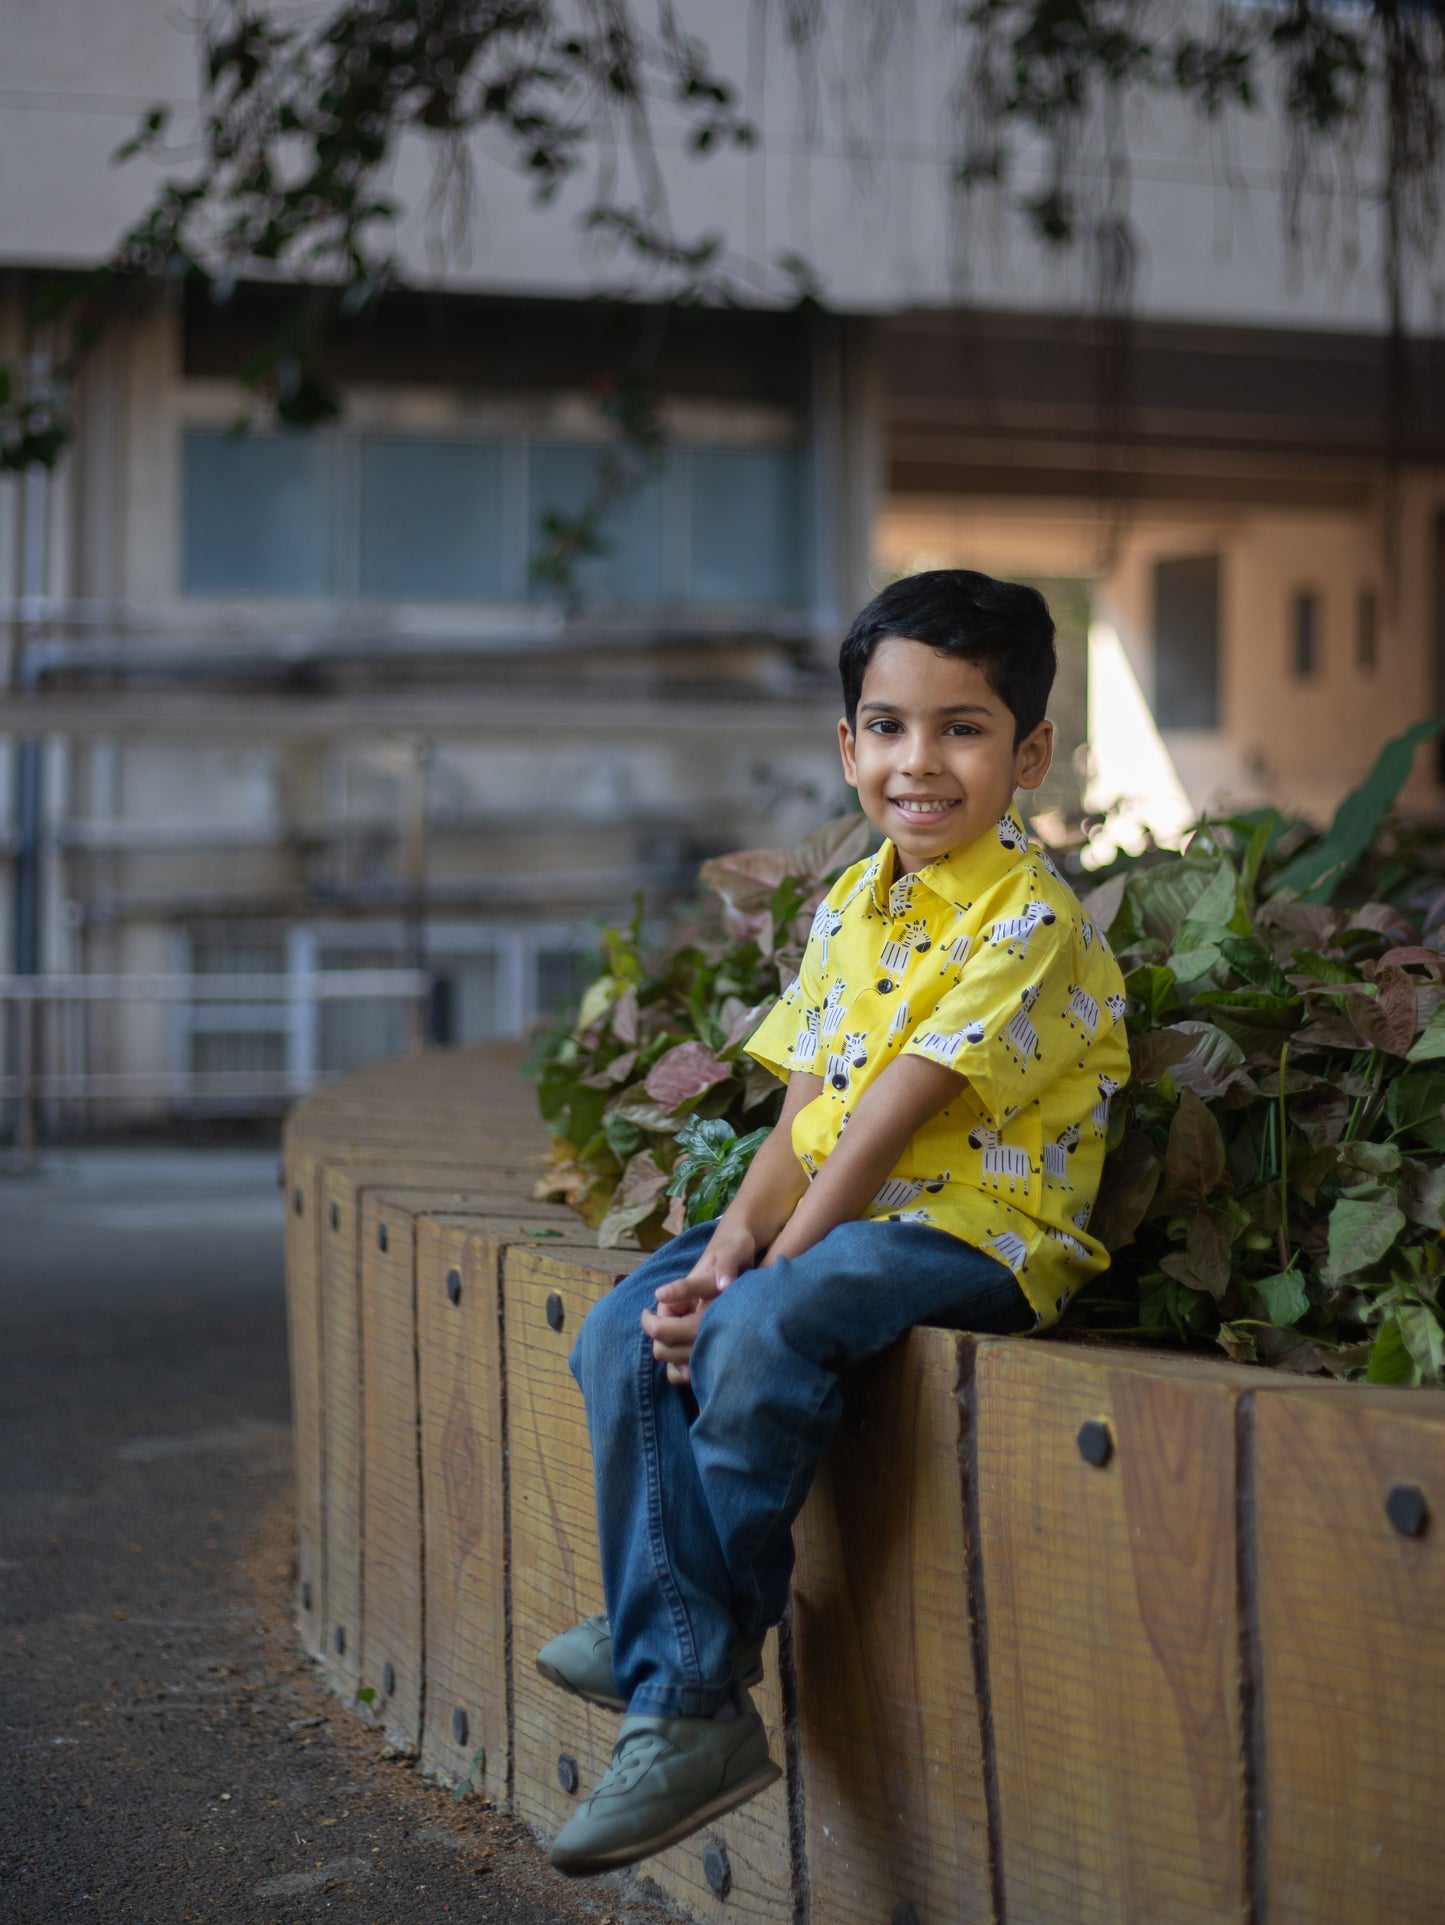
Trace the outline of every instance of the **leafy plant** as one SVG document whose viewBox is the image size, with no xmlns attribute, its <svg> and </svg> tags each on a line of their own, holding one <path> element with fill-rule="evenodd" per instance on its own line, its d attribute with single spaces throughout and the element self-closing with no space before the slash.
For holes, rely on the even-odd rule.
<svg viewBox="0 0 1445 1925">
<path fill-rule="evenodd" d="M 866 851 L 870 832 L 865 818 L 850 814 L 826 825 L 794 850 L 746 850 L 704 864 L 699 877 L 707 893 L 679 925 L 657 944 L 646 942 L 639 911 L 628 930 L 607 930 L 603 937 L 604 972 L 586 991 L 574 1023 L 546 1037 L 534 1063 L 541 1107 L 555 1134 L 549 1167 L 536 1195 L 564 1199 L 611 1247 L 630 1234 L 647 1249 L 726 1204 L 781 1107 L 781 1084 L 743 1054 L 743 1046 L 799 964 L 812 914 L 833 878 Z"/>
<path fill-rule="evenodd" d="M 1408 835 L 1385 822 L 1418 742 L 1441 727 L 1429 722 L 1391 743 L 1322 837 L 1308 836 L 1270 810 L 1199 826 L 1183 854 L 1123 867 L 1086 897 L 1086 907 L 1110 938 L 1125 974 L 1134 1079 L 1111 1115 L 1110 1154 L 1091 1226 L 1115 1255 L 1111 1270 L 1077 1298 L 1070 1319 L 1123 1333 L 1219 1344 L 1233 1357 L 1386 1382 L 1441 1382 L 1445 1200 L 1445 956 L 1439 948 L 1442 848 L 1426 833 Z"/>
<path fill-rule="evenodd" d="M 1109 1157 L 1091 1227 L 1113 1253 L 1112 1267 L 1071 1305 L 1065 1326 L 1196 1347 L 1217 1344 L 1237 1359 L 1392 1383 L 1445 1383 L 1445 832 L 1403 826 L 1389 814 L 1417 744 L 1442 725 L 1428 722 L 1392 742 L 1322 835 L 1269 809 L 1200 824 L 1181 855 L 1156 850 L 1096 875 L 1084 902 L 1118 954 L 1127 989 L 1133 1080 L 1111 1109 Z M 640 922 L 604 938 L 607 971 L 586 993 L 574 1026 L 547 1039 L 539 1069 L 541 1104 L 557 1135 L 542 1194 L 564 1197 L 612 1245 L 631 1232 L 646 1249 L 723 1207 L 780 1107 L 781 1087 L 740 1052 L 794 967 L 829 877 L 865 851 L 867 825 L 854 816 L 829 825 L 795 851 L 746 851 L 703 867 L 714 902 L 654 948 L 644 946 Z"/>
</svg>

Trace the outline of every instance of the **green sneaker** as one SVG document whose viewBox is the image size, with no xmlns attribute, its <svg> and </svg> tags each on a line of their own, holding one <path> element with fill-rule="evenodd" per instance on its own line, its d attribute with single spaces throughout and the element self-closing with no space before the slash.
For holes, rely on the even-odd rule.
<svg viewBox="0 0 1445 1925">
<path fill-rule="evenodd" d="M 536 1667 L 540 1674 L 558 1687 L 602 1708 L 623 1712 L 628 1708 L 618 1689 L 612 1670 L 610 1630 L 606 1616 L 592 1616 L 547 1642 L 537 1654 Z M 733 1655 L 737 1683 L 748 1689 L 763 1680 L 761 1656 L 764 1639 L 761 1635 L 738 1644 Z"/>
<path fill-rule="evenodd" d="M 748 1698 L 741 1694 L 739 1718 L 725 1723 L 710 1719 L 627 1716 L 623 1721 L 607 1774 L 554 1839 L 549 1853 L 553 1867 L 570 1876 L 586 1876 L 618 1868 L 658 1853 L 770 1786 L 782 1773 L 769 1757 L 765 1728 Z"/>
</svg>

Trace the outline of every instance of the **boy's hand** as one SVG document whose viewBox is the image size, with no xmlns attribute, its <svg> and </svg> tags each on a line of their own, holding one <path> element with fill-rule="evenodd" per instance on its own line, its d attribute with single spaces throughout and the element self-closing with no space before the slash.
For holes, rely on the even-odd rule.
<svg viewBox="0 0 1445 1925">
<path fill-rule="evenodd" d="M 690 1382 L 689 1360 L 707 1304 L 757 1260 L 757 1245 L 751 1236 L 739 1227 L 720 1223 L 693 1270 L 684 1278 L 660 1287 L 656 1294 L 657 1310 L 642 1313 L 641 1324 L 652 1343 L 654 1359 L 666 1363 L 668 1380 L 675 1385 Z"/>
</svg>

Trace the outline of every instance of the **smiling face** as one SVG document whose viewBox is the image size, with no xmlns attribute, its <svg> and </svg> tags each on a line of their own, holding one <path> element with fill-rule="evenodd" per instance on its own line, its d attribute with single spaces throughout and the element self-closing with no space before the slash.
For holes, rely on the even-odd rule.
<svg viewBox="0 0 1445 1925">
<path fill-rule="evenodd" d="M 1006 812 L 1017 788 L 1036 789 L 1046 777 L 1052 756 L 1053 724 L 1045 720 L 1015 747 L 1015 717 L 991 686 L 981 665 L 909 639 L 890 638 L 877 644 L 864 674 L 855 728 L 838 723 L 844 773 L 869 821 L 895 843 L 899 873 L 910 873 L 982 836 Z"/>
</svg>

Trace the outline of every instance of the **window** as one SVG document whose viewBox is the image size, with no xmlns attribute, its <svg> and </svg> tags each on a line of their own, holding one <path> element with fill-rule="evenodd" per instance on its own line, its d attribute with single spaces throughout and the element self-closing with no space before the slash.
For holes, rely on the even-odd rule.
<svg viewBox="0 0 1445 1925">
<path fill-rule="evenodd" d="M 493 443 L 393 435 L 367 437 L 361 442 L 359 584 L 362 596 L 393 600 L 495 600 L 502 595 L 501 450 Z"/>
<path fill-rule="evenodd" d="M 1377 663 L 1377 627 L 1378 617 L 1376 592 L 1371 586 L 1362 586 L 1358 592 L 1356 606 L 1356 660 L 1358 669 L 1365 674 L 1373 674 Z"/>
<path fill-rule="evenodd" d="M 1291 607 L 1291 665 L 1293 673 L 1300 678 L 1310 678 L 1316 673 L 1318 652 L 1318 596 L 1312 591 L 1301 591 L 1294 595 Z"/>
<path fill-rule="evenodd" d="M 186 594 L 294 597 L 338 596 L 397 602 L 513 602 L 556 595 L 556 586 L 531 580 L 531 562 L 547 539 L 543 524 L 549 512 L 574 518 L 593 502 L 608 453 L 604 446 L 515 435 L 507 439 L 405 433 L 232 434 L 196 428 L 185 435 L 182 582 Z M 660 470 L 621 492 L 600 520 L 597 553 L 579 555 L 571 573 L 582 600 L 636 607 L 683 602 L 740 606 L 797 606 L 805 597 L 809 573 L 804 461 L 793 446 L 676 446 L 669 447 Z"/>
<path fill-rule="evenodd" d="M 1160 560 L 1154 565 L 1155 715 L 1160 727 L 1213 729 L 1218 727 L 1219 637 L 1219 557 L 1211 555 Z"/>
<path fill-rule="evenodd" d="M 192 1103 L 213 1111 L 246 1113 L 284 1098 L 289 1060 L 292 1016 L 288 1001 L 239 999 L 231 1003 L 201 996 L 188 1005 L 176 1005 L 176 1056 L 188 1083 Z M 178 967 L 200 977 L 268 977 L 283 982 L 287 972 L 287 947 L 283 934 L 242 928 L 234 930 L 197 930 L 177 956 Z"/>
<path fill-rule="evenodd" d="M 397 998 L 367 998 L 325 1000 L 319 1004 L 319 1068 L 324 1077 L 339 1075 L 381 1059 L 402 1055 L 407 1041 L 407 1012 Z M 398 948 L 389 945 L 368 947 L 322 945 L 315 950 L 314 968 L 324 972 L 346 970 L 395 970 L 407 966 Z"/>
<path fill-rule="evenodd" d="M 574 569 L 577 586 L 583 594 L 623 602 L 654 602 L 667 597 L 670 585 L 666 577 L 664 550 L 665 491 L 661 475 L 650 475 L 626 491 L 606 515 L 599 530 L 602 553 L 580 556 Z M 606 452 L 595 446 L 535 445 L 531 451 L 529 467 L 529 540 L 535 548 L 546 540 L 542 521 L 551 512 L 574 518 L 592 502 Z M 543 584 L 533 584 L 533 594 L 555 593 Z"/>
<path fill-rule="evenodd" d="M 184 514 L 182 579 L 187 594 L 256 594 L 303 597 L 329 595 L 337 589 L 333 534 L 336 497 L 336 440 L 326 435 L 255 433 L 240 435 L 208 430 L 187 433 L 184 454 Z"/>
<path fill-rule="evenodd" d="M 693 450 L 691 464 L 691 595 L 698 601 L 788 605 L 801 600 L 804 577 L 802 546 L 801 463 L 789 449 L 700 448 Z"/>
</svg>

